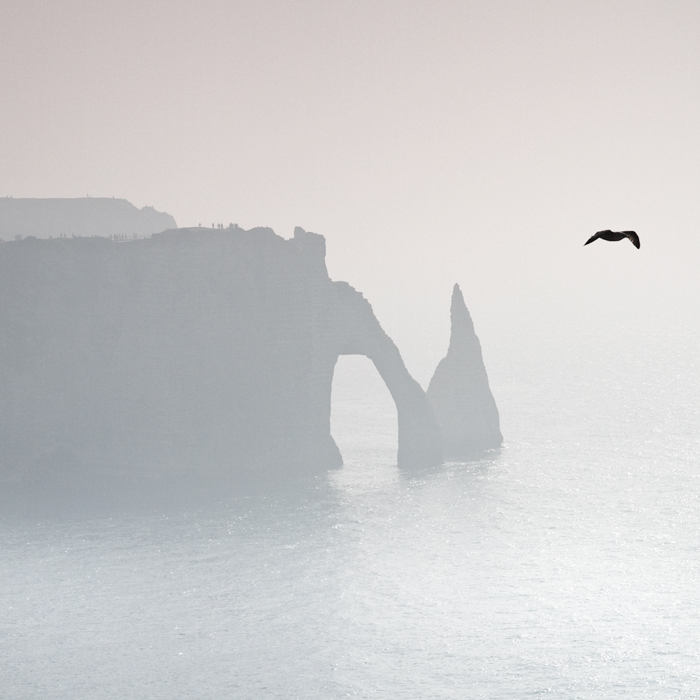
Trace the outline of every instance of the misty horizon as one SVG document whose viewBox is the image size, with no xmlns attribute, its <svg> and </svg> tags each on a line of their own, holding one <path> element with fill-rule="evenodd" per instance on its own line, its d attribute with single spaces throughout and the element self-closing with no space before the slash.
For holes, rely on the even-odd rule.
<svg viewBox="0 0 700 700">
<path fill-rule="evenodd" d="M 361 3 L 289 2 L 208 2 L 201 5 L 110 3 L 99 8 L 78 0 L 35 14 L 27 3 L 9 2 L 2 30 L 2 75 L 0 197 L 117 197 L 170 213 L 181 227 L 236 222 L 246 229 L 266 225 L 288 238 L 296 225 L 323 234 L 329 242 L 330 278 L 347 280 L 367 294 L 422 382 L 438 358 L 449 331 L 446 321 L 434 323 L 453 283 L 461 283 L 486 343 L 512 316 L 530 313 L 521 300 L 564 295 L 578 313 L 588 297 L 616 295 L 622 304 L 694 281 L 693 261 L 699 258 L 697 198 L 700 156 L 696 125 L 700 105 L 697 30 L 700 20 L 697 3 L 545 2 L 532 7 L 516 2 Z M 580 242 L 604 228 L 636 231 L 646 240 L 643 254 L 633 261 L 612 249 L 581 256 Z M 423 359 L 412 320 L 430 337 L 441 335 L 429 358 Z"/>
</svg>

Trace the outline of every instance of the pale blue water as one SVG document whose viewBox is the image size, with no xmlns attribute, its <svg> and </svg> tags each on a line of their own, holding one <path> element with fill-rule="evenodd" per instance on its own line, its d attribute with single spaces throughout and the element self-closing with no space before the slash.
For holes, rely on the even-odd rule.
<svg viewBox="0 0 700 700">
<path fill-rule="evenodd" d="M 242 499 L 213 511 L 7 523 L 0 531 L 0 697 L 4 699 L 349 698 L 403 699 L 444 698 L 700 698 L 700 344 L 688 328 L 671 324 L 662 334 L 605 328 L 606 354 L 591 353 L 599 338 L 567 330 L 556 341 L 531 339 L 486 356 L 507 445 L 478 462 L 450 465 L 411 477 L 400 476 L 393 464 L 397 437 L 392 403 L 367 361 L 350 357 L 339 367 L 334 396 L 334 433 L 348 464 L 307 488 Z"/>
</svg>

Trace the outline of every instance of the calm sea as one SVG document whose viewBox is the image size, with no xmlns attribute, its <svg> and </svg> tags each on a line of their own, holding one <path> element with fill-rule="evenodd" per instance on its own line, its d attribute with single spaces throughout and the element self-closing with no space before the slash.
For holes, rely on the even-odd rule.
<svg viewBox="0 0 700 700">
<path fill-rule="evenodd" d="M 456 463 L 407 477 L 395 469 L 396 419 L 391 399 L 365 358 L 342 358 L 334 386 L 333 432 L 346 459 L 345 467 L 307 485 L 179 514 L 157 513 L 7 521 L 0 529 L 0 696 L 3 700 L 150 699 L 303 699 L 366 698 L 386 700 L 448 698 L 700 698 L 700 341 L 687 324 L 670 322 L 661 330 L 642 324 L 636 331 L 613 323 L 597 330 L 559 329 L 556 340 L 533 333 L 500 350 L 493 343 L 485 356 L 506 439 L 503 449 L 468 463 Z"/>
</svg>

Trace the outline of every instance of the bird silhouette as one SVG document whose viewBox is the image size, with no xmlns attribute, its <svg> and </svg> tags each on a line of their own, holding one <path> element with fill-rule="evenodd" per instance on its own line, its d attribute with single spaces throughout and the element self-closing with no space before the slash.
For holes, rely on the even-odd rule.
<svg viewBox="0 0 700 700">
<path fill-rule="evenodd" d="M 610 230 L 602 230 L 604 231 L 599 231 L 587 241 L 584 245 L 587 245 L 599 238 L 608 241 L 619 241 L 627 237 L 638 250 L 640 247 L 640 241 L 636 231 L 630 231 L 614 232 Z"/>
</svg>

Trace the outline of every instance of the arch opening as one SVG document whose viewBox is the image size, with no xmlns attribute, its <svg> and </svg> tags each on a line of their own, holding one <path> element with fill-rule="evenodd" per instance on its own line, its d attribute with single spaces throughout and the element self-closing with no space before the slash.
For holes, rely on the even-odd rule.
<svg viewBox="0 0 700 700">
<path fill-rule="evenodd" d="M 331 432 L 346 465 L 369 462 L 396 464 L 398 440 L 398 417 L 396 405 L 385 383 L 371 360 L 363 355 L 340 355 L 334 369 L 331 398 Z"/>
</svg>

